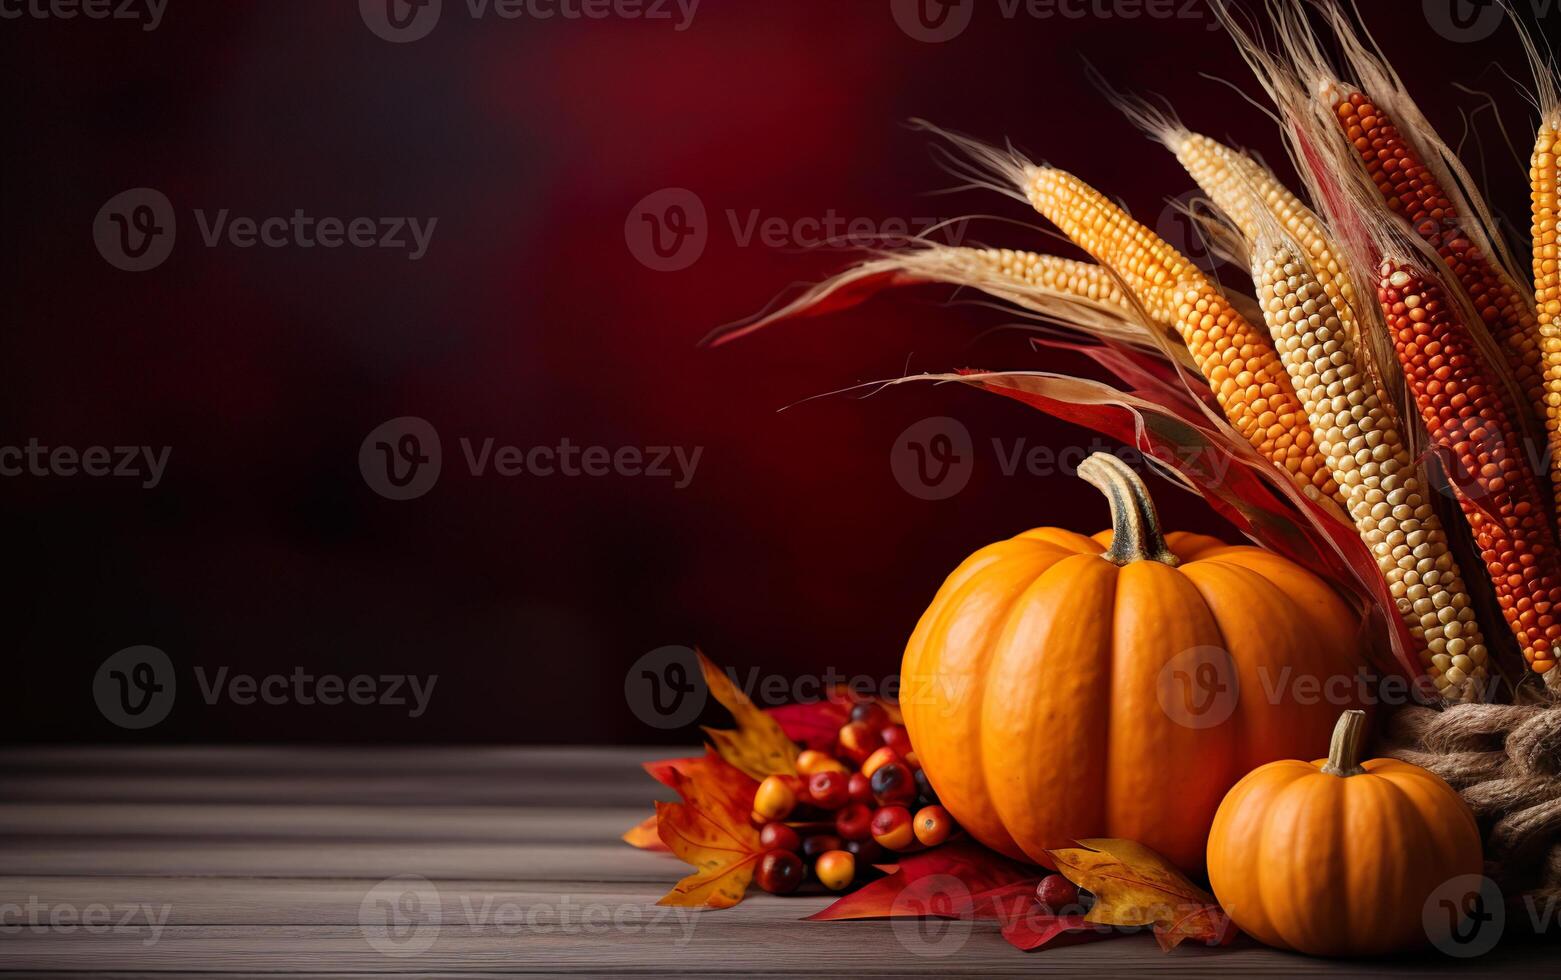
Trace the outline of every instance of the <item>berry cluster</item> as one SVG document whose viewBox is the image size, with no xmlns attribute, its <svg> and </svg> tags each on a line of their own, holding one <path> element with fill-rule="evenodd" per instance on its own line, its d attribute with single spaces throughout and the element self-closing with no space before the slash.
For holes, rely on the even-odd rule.
<svg viewBox="0 0 1561 980">
<path fill-rule="evenodd" d="M 760 841 L 765 850 L 755 876 L 760 887 L 776 895 L 796 891 L 810 867 L 817 880 L 830 890 L 841 891 L 864 875 L 889 852 L 906 853 L 940 845 L 957 829 L 922 772 L 905 728 L 895 722 L 881 703 L 861 703 L 853 706 L 848 723 L 840 728 L 832 752 L 805 750 L 795 760 L 799 775 L 770 775 L 758 786 L 753 805 L 753 822 L 760 827 Z"/>
</svg>

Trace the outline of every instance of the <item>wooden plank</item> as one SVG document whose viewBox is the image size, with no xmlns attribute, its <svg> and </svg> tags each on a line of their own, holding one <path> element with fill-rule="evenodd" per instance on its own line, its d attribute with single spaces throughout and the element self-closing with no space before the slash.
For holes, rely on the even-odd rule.
<svg viewBox="0 0 1561 980">
<path fill-rule="evenodd" d="M 554 881 L 669 881 L 668 855 L 640 852 L 617 840 L 586 844 L 341 841 L 179 841 L 109 838 L 87 847 L 46 838 L 9 838 L 0 840 L 0 875 L 89 875 L 380 878 L 410 873 L 431 878 Z"/>
<path fill-rule="evenodd" d="M 276 839 L 436 840 L 464 842 L 602 843 L 616 838 L 650 812 L 649 801 L 634 807 L 513 807 L 181 804 L 118 804 L 0 803 L 0 837 L 30 835 L 140 838 L 145 837 Z M 663 789 L 662 798 L 676 795 Z"/>
<path fill-rule="evenodd" d="M 157 938 L 123 932 L 75 935 L 68 944 L 57 935 L 13 934 L 0 947 L 0 969 L 23 971 L 112 969 L 156 971 L 281 972 L 312 964 L 365 973 L 490 972 L 610 973 L 674 967 L 683 975 L 725 974 L 748 963 L 774 975 L 888 975 L 1076 975 L 1098 972 L 1121 975 L 1207 976 L 1211 974 L 1297 976 L 1419 976 L 1429 969 L 1451 967 L 1460 976 L 1554 976 L 1554 960 L 1500 950 L 1469 964 L 1423 957 L 1353 964 L 1289 955 L 1253 946 L 1223 950 L 1186 948 L 1166 955 L 1145 935 L 1024 955 L 1005 944 L 991 923 L 955 923 L 937 934 L 912 934 L 885 922 L 816 923 L 782 922 L 736 923 L 707 912 L 690 927 L 642 920 L 626 925 L 567 923 L 425 926 L 393 941 L 361 928 L 336 926 L 166 927 Z"/>
</svg>

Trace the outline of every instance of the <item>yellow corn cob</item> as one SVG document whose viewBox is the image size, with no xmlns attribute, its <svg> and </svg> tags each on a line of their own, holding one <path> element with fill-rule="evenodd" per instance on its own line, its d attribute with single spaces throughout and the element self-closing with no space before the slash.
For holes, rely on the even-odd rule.
<svg viewBox="0 0 1561 980">
<path fill-rule="evenodd" d="M 1221 211 L 1229 216 L 1252 248 L 1259 235 L 1260 220 L 1254 209 L 1259 202 L 1300 247 L 1346 331 L 1352 328 L 1356 298 L 1352 282 L 1339 261 L 1337 248 L 1332 244 L 1320 218 L 1284 186 L 1269 169 L 1247 155 L 1200 134 L 1184 130 L 1168 130 L 1162 135 L 1182 166 Z"/>
<path fill-rule="evenodd" d="M 1240 315 L 1191 261 L 1078 178 L 1057 169 L 1043 167 L 1030 170 L 1025 190 L 1032 205 L 1100 263 L 1117 271 L 1152 317 L 1173 322 L 1229 421 L 1258 451 L 1290 473 L 1300 485 L 1316 496 L 1343 504 L 1336 484 L 1315 444 L 1304 411 L 1269 341 Z"/>
<path fill-rule="evenodd" d="M 983 249 L 966 248 L 958 251 L 971 262 L 1001 279 L 1012 280 L 1030 287 L 1074 296 L 1131 313 L 1132 307 L 1118 283 L 1107 270 L 1095 264 L 1035 252 L 995 248 Z"/>
<path fill-rule="evenodd" d="M 1541 347 L 1544 360 L 1546 425 L 1550 440 L 1551 465 L 1557 493 L 1557 510 L 1561 513 L 1561 244 L 1558 239 L 1558 161 L 1561 151 L 1561 117 L 1540 124 L 1531 160 L 1533 276 Z"/>
<path fill-rule="evenodd" d="M 1385 410 L 1360 364 L 1331 297 L 1294 242 L 1276 242 L 1266 235 L 1259 237 L 1252 261 L 1252 275 L 1276 349 L 1310 420 L 1315 440 L 1344 496 L 1348 513 L 1371 551 L 1419 648 L 1423 667 L 1444 698 L 1454 701 L 1479 699 L 1485 690 L 1487 655 L 1473 609 L 1445 535 L 1398 430 L 1396 416 Z"/>
</svg>

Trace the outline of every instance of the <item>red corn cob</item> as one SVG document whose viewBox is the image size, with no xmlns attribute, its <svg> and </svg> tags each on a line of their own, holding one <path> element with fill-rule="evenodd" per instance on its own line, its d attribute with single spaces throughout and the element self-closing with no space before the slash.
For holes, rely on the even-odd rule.
<svg viewBox="0 0 1561 980">
<path fill-rule="evenodd" d="M 1457 495 L 1475 537 L 1501 609 L 1531 668 L 1541 674 L 1554 669 L 1561 628 L 1555 616 L 1561 605 L 1561 565 L 1547 512 L 1547 500 L 1523 459 L 1520 440 L 1470 334 L 1438 282 L 1405 261 L 1389 258 L 1381 264 L 1378 294 L 1396 352 L 1412 394 L 1434 443 L 1453 454 L 1452 464 L 1462 470 L 1461 482 L 1479 489 L 1482 499 L 1472 500 L 1461 489 Z"/>
<path fill-rule="evenodd" d="M 1524 296 L 1462 227 L 1460 215 L 1428 166 L 1404 138 L 1391 118 L 1362 92 L 1329 87 L 1338 121 L 1389 208 L 1407 219 L 1418 235 L 1440 255 L 1473 302 L 1474 308 L 1500 347 L 1529 404 L 1517 407 L 1541 420 L 1548 417 L 1538 319 Z M 1553 444 L 1557 434 L 1552 426 Z"/>
</svg>

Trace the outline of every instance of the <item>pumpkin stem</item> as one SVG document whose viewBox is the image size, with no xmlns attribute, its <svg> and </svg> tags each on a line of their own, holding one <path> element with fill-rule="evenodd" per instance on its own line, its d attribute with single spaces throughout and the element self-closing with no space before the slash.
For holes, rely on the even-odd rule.
<svg viewBox="0 0 1561 980">
<path fill-rule="evenodd" d="M 1111 453 L 1096 452 L 1079 464 L 1077 471 L 1079 476 L 1104 493 L 1109 501 L 1113 524 L 1113 545 L 1101 556 L 1118 565 L 1126 565 L 1135 561 L 1154 560 L 1174 567 L 1181 561 L 1171 552 L 1160 529 L 1157 513 L 1147 488 L 1137 473 L 1118 457 Z"/>
<path fill-rule="evenodd" d="M 1361 774 L 1367 772 L 1359 763 L 1365 732 L 1365 712 L 1360 710 L 1347 710 L 1340 717 L 1333 732 L 1327 761 L 1322 768 L 1322 772 L 1344 777 Z"/>
</svg>

